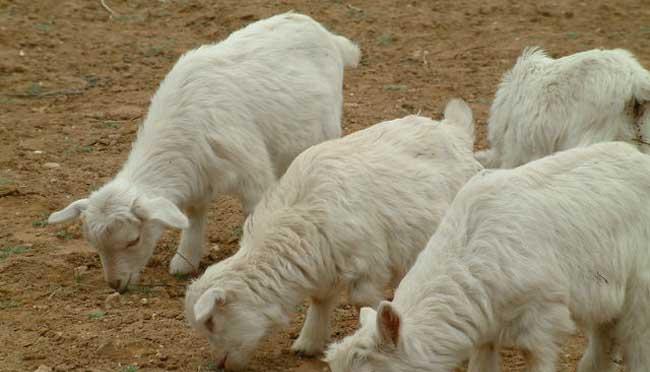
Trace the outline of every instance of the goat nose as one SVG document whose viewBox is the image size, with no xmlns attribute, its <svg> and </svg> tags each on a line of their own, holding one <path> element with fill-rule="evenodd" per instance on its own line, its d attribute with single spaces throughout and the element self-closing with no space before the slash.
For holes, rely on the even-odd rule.
<svg viewBox="0 0 650 372">
<path fill-rule="evenodd" d="M 226 354 L 223 358 L 218 364 L 217 366 L 219 369 L 220 370 L 225 370 L 226 368 L 226 363 L 228 355 Z"/>
<path fill-rule="evenodd" d="M 118 280 L 109 281 L 109 283 L 108 283 L 110 287 L 117 291 L 120 291 L 121 285 L 121 280 L 117 279 Z"/>
</svg>

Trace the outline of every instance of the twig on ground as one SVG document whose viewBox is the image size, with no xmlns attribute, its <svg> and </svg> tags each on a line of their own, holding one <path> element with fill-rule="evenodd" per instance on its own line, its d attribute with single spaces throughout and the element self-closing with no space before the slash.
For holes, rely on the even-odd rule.
<svg viewBox="0 0 650 372">
<path fill-rule="evenodd" d="M 364 12 L 362 8 L 356 7 L 350 4 L 347 4 L 346 7 L 354 11 L 362 13 L 363 12 Z"/>
<path fill-rule="evenodd" d="M 119 15 L 114 11 L 106 4 L 105 0 L 100 0 L 100 2 L 103 8 L 107 10 L 110 14 L 110 18 L 111 17 Z"/>
<path fill-rule="evenodd" d="M 0 190 L 0 198 L 11 196 L 19 195 L 21 193 L 17 190 L 19 189 L 11 189 L 4 191 Z"/>
<path fill-rule="evenodd" d="M 39 93 L 12 93 L 0 94 L 7 97 L 26 98 L 37 98 L 53 96 L 59 96 L 64 95 L 62 96 L 77 95 L 81 95 L 85 92 L 83 90 L 73 89 L 67 89 L 63 90 L 59 90 L 47 92 Z"/>
<path fill-rule="evenodd" d="M 57 292 L 59 292 L 62 288 L 63 287 L 59 287 L 51 293 L 48 297 L 48 300 L 51 300 Z"/>
</svg>

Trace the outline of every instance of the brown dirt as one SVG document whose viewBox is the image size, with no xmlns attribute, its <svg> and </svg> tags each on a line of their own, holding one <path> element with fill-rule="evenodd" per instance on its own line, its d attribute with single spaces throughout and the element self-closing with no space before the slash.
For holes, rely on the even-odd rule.
<svg viewBox="0 0 650 372">
<path fill-rule="evenodd" d="M 212 367 L 207 342 L 191 333 L 182 317 L 181 302 L 187 279 L 168 276 L 167 269 L 179 235 L 167 233 L 143 276 L 142 284 L 108 309 L 103 302 L 110 292 L 102 280 L 100 261 L 81 238 L 78 225 L 45 227 L 42 220 L 51 212 L 107 182 L 124 161 L 149 100 L 159 82 L 183 51 L 224 37 L 248 23 L 290 9 L 309 14 L 331 29 L 361 43 L 364 55 L 360 68 L 346 72 L 344 131 L 353 132 L 380 121 L 416 112 L 438 118 L 447 99 L 458 95 L 469 101 L 476 114 L 482 147 L 486 115 L 498 81 L 525 46 L 540 45 L 556 56 L 598 47 L 630 49 L 650 68 L 650 8 L 645 0 L 601 1 L 566 0 L 553 3 L 509 0 L 408 1 L 384 0 L 324 1 L 292 0 L 267 1 L 107 0 L 117 15 L 111 18 L 98 0 L 0 0 L 0 275 L 0 371 L 31 371 L 43 364 L 58 370 L 164 370 L 207 371 Z M 299 331 L 300 314 L 290 329 L 276 333 L 257 351 L 249 371 L 321 371 L 319 362 L 294 356 L 287 350 Z M 238 204 L 223 198 L 210 213 L 209 245 L 220 244 L 221 250 L 211 252 L 204 265 L 215 262 L 235 251 L 242 217 Z M 357 321 L 348 305 L 337 309 L 335 338 L 352 332 Z M 568 343 L 562 356 L 561 371 L 573 371 L 584 342 L 577 337 Z M 521 371 L 521 358 L 507 352 L 507 371 Z M 87 271 L 75 276 L 74 269 L 86 265 Z M 61 164 L 59 168 L 45 168 L 47 161 Z"/>
</svg>

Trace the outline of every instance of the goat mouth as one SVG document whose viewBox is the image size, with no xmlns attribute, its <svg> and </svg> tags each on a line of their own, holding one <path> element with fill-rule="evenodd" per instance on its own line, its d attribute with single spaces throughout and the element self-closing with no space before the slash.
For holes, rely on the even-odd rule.
<svg viewBox="0 0 650 372">
<path fill-rule="evenodd" d="M 217 366 L 219 369 L 220 370 L 225 370 L 226 366 L 227 356 L 228 358 L 228 353 L 226 353 L 219 363 L 218 362 Z"/>
<path fill-rule="evenodd" d="M 126 292 L 128 289 L 130 282 L 132 278 L 132 274 L 129 274 L 129 276 L 125 284 L 125 285 L 118 289 L 118 293 L 122 294 Z"/>
</svg>

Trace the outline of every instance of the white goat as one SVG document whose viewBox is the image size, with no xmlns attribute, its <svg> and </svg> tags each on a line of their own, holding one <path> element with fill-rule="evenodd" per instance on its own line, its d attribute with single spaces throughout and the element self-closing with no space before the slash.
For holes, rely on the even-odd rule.
<svg viewBox="0 0 650 372">
<path fill-rule="evenodd" d="M 296 156 L 311 145 L 340 136 L 343 66 L 355 66 L 361 57 L 358 47 L 345 38 L 329 32 L 310 17 L 294 13 L 285 13 L 254 23 L 232 34 L 222 42 L 193 50 L 182 56 L 161 84 L 152 101 L 145 121 L 139 132 L 128 159 L 117 177 L 87 198 L 79 200 L 50 216 L 49 223 L 63 222 L 82 216 L 86 238 L 99 252 L 104 268 L 105 277 L 111 287 L 123 292 L 136 279 L 152 254 L 164 227 L 184 229 L 178 250 L 170 265 L 170 273 L 187 273 L 196 270 L 202 257 L 206 209 L 217 194 L 229 193 L 239 197 L 247 214 L 251 212 L 266 188 L 277 180 Z"/>
<path fill-rule="evenodd" d="M 602 372 L 615 370 L 611 356 L 615 342 L 621 346 L 628 372 L 646 372 L 650 363 L 650 206 L 650 158 L 629 144 L 610 142 L 561 152 L 513 170 L 486 171 L 476 176 L 461 189 L 437 231 L 397 289 L 392 303 L 382 302 L 377 312 L 367 308 L 361 310 L 361 330 L 329 348 L 327 359 L 333 372 L 388 372 L 451 371 L 471 355 L 469 372 L 495 372 L 501 370 L 498 349 L 503 346 L 519 347 L 525 351 L 530 372 L 556 372 L 557 353 L 564 336 L 574 331 L 574 322 L 589 331 L 589 347 L 578 368 L 578 372 Z"/>
<path fill-rule="evenodd" d="M 524 51 L 513 68 L 504 75 L 491 108 L 488 124 L 488 139 L 491 149 L 476 153 L 478 160 L 487 168 L 512 168 L 555 152 L 606 141 L 625 141 L 638 145 L 643 152 L 650 152 L 650 115 L 650 72 L 646 71 L 627 50 L 592 50 L 557 59 L 550 58 L 540 49 L 532 48 Z"/>
<path fill-rule="evenodd" d="M 459 188 L 482 168 L 472 154 L 472 112 L 462 100 L 448 103 L 443 123 L 415 116 L 382 123 L 342 138 L 314 146 L 298 156 L 278 183 L 269 189 L 252 215 L 246 221 L 240 249 L 235 255 L 208 268 L 205 273 L 188 288 L 185 303 L 186 317 L 192 326 L 207 337 L 218 355 L 219 364 L 232 370 L 243 367 L 259 341 L 273 325 L 287 325 L 290 313 L 308 297 L 311 302 L 302 331 L 292 348 L 295 352 L 313 355 L 322 352 L 329 336 L 329 319 L 342 289 L 347 289 L 350 302 L 356 305 L 378 306 L 386 288 L 397 283 L 408 270 L 443 216 Z"/>
</svg>

